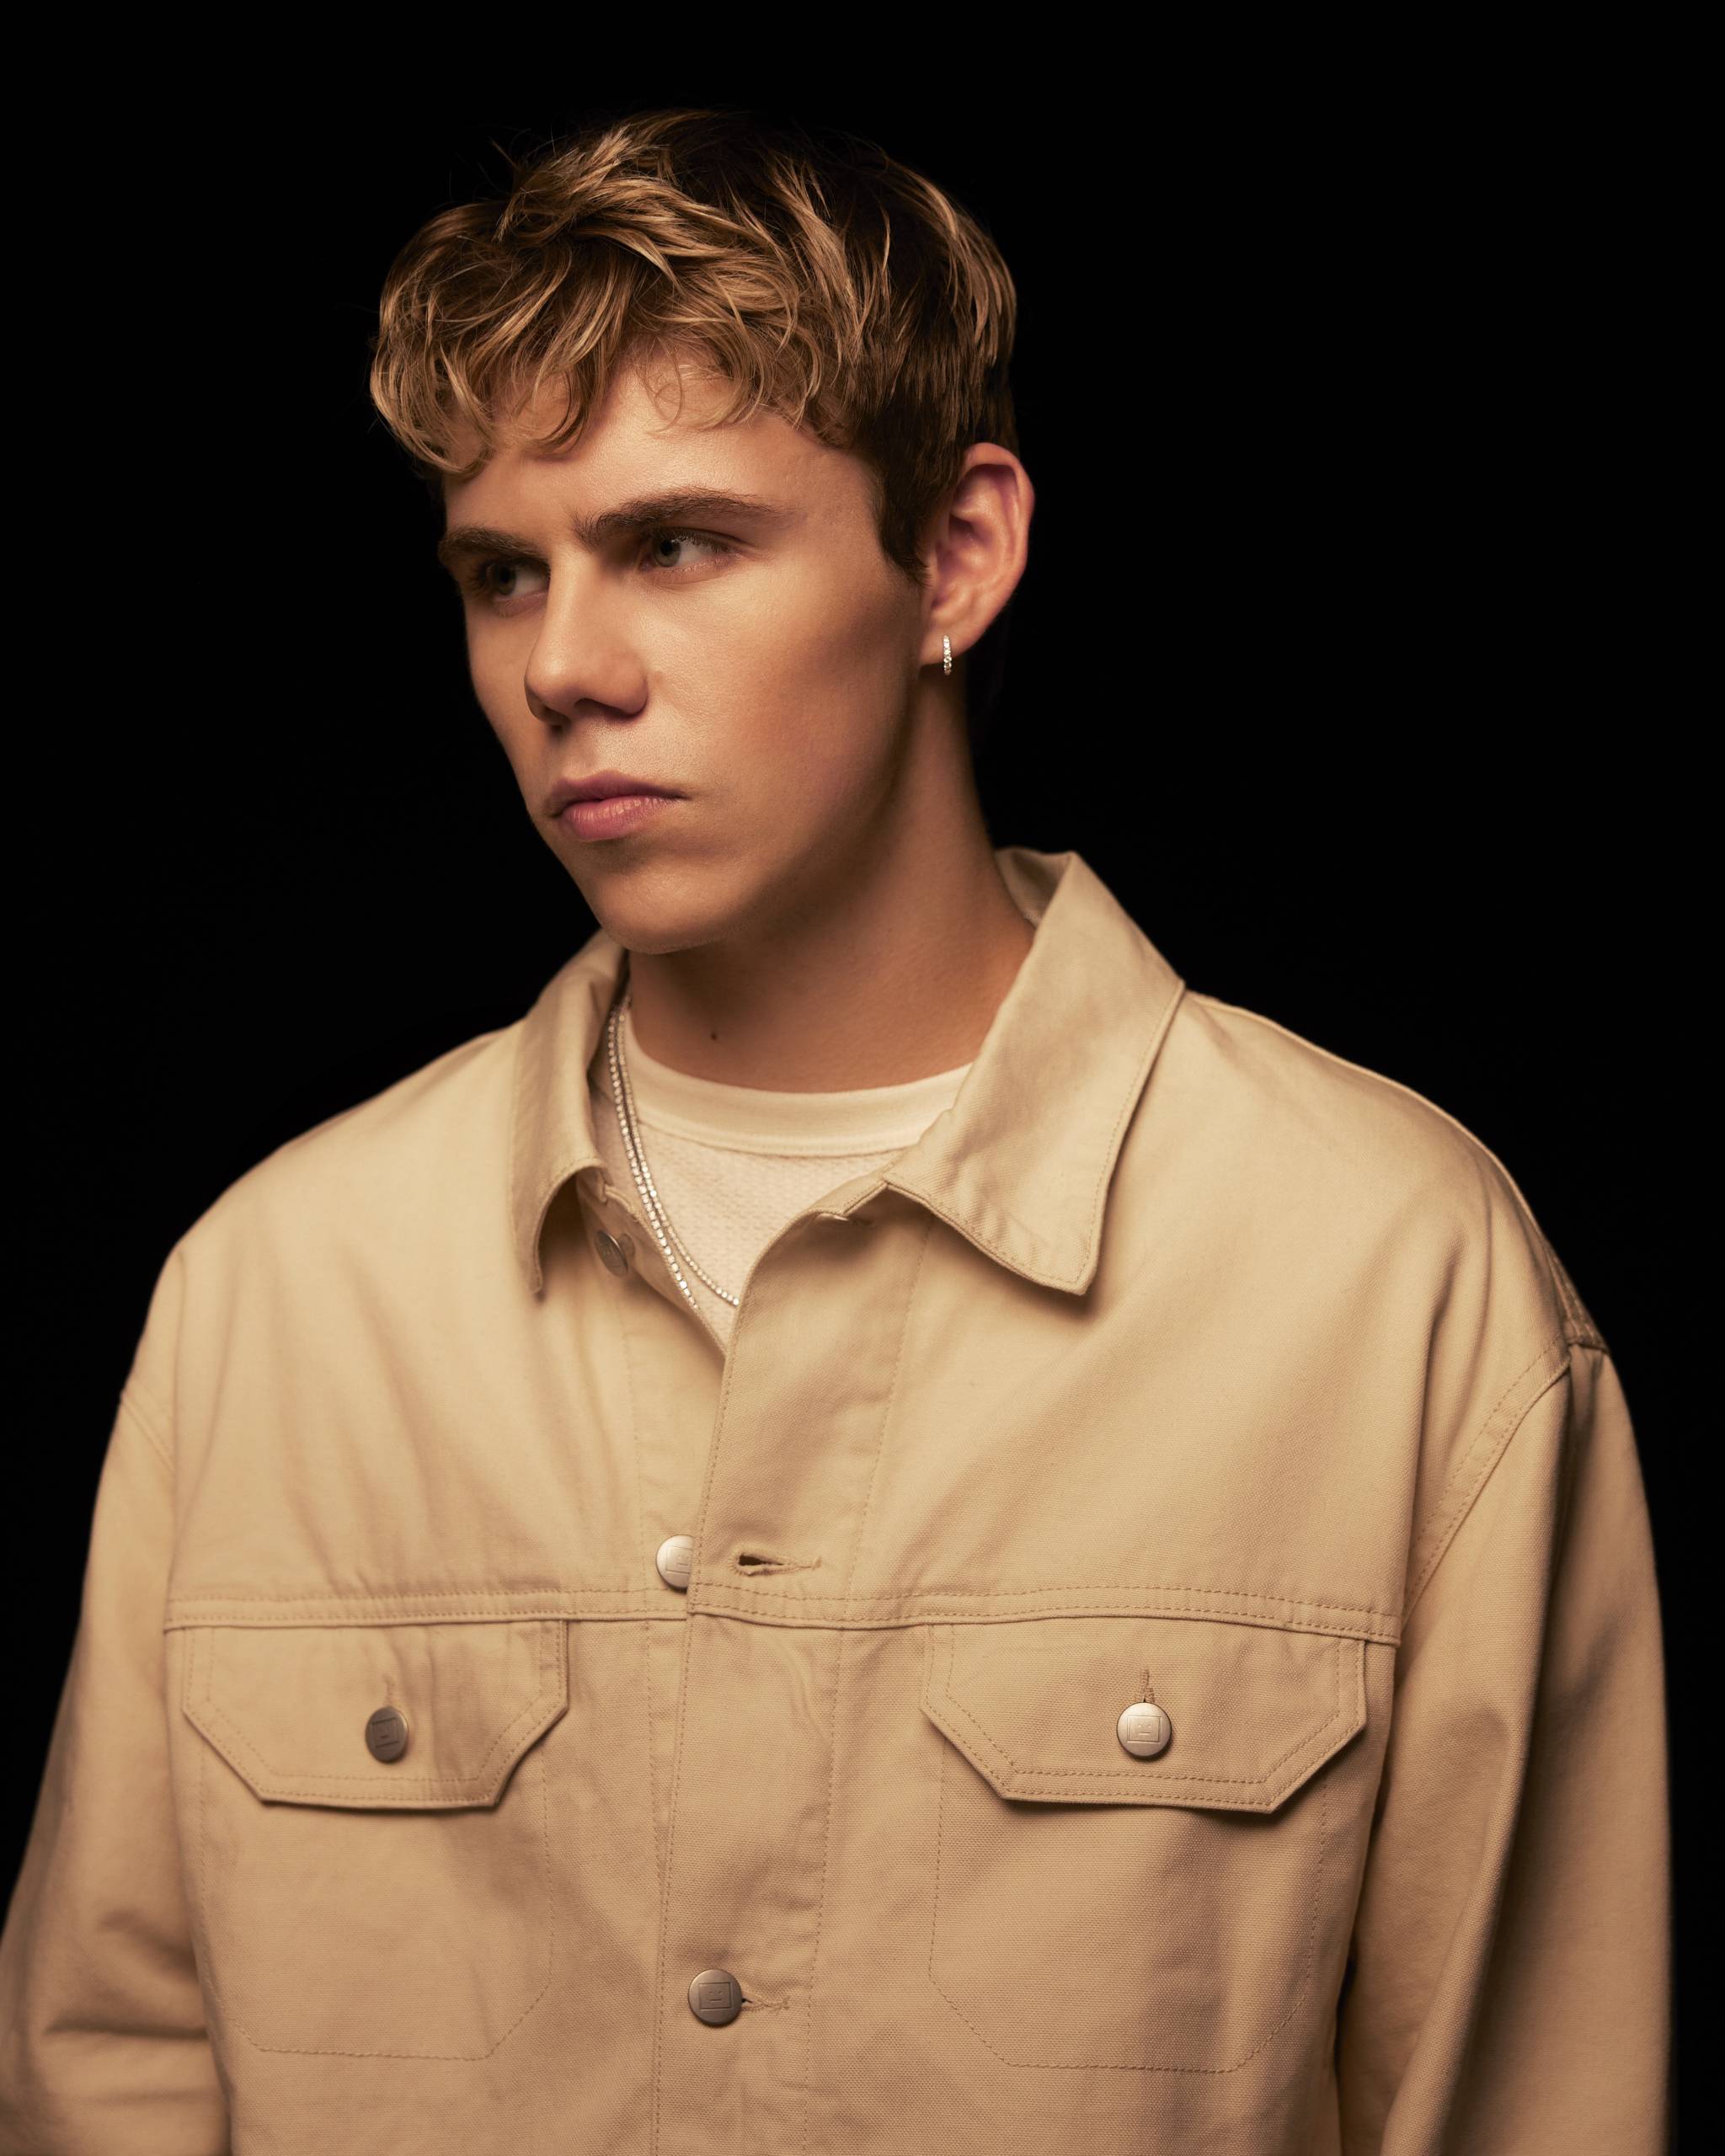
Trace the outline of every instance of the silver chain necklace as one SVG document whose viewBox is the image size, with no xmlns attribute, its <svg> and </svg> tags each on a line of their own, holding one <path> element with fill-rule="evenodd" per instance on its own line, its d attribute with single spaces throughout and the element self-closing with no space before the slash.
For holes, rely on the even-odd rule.
<svg viewBox="0 0 1725 2156">
<path fill-rule="evenodd" d="M 632 988 L 628 988 L 610 1012 L 606 1031 L 607 1055 L 613 1096 L 625 1147 L 643 1205 L 665 1258 L 686 1299 L 698 1310 L 698 1305 L 672 1250 L 681 1252 L 691 1271 L 719 1298 L 734 1309 L 740 1297 L 721 1285 L 702 1269 L 671 1226 L 645 1161 L 622 1041 L 622 1021 L 632 999 Z"/>
</svg>

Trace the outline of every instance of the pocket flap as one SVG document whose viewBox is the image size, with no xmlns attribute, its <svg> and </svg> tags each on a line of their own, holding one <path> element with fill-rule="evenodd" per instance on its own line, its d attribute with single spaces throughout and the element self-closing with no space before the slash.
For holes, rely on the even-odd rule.
<svg viewBox="0 0 1725 2156">
<path fill-rule="evenodd" d="M 567 1709 L 566 1627 L 562 1619 L 379 1626 L 252 1628 L 226 1626 L 191 1627 L 182 1705 L 188 1718 L 260 1799 L 341 1807 L 434 1809 L 495 1805 L 521 1756 Z M 366 1732 L 375 1711 L 398 1709 L 407 1740 L 393 1759 L 374 1757 Z"/>
<path fill-rule="evenodd" d="M 1365 1725 L 1364 1641 L 1277 1626 L 1206 1619 L 1112 1615 L 930 1625 L 927 1634 L 921 1705 L 928 1716 L 1004 1797 L 1049 1802 L 1129 1803 L 1272 1812 Z M 1172 1727 L 1164 1750 L 1148 1758 L 1128 1753 L 1118 1733 L 1122 1711 L 1147 1697 L 1163 1710 Z"/>
</svg>

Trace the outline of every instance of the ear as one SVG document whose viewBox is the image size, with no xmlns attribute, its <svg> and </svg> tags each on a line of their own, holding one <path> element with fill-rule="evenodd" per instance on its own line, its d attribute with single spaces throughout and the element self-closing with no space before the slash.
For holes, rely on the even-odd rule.
<svg viewBox="0 0 1725 2156">
<path fill-rule="evenodd" d="M 996 443 L 978 443 L 969 449 L 957 486 L 925 531 L 922 554 L 930 571 L 924 587 L 925 636 L 922 664 L 938 664 L 943 658 L 943 637 L 949 638 L 954 659 L 975 644 L 1012 598 L 1027 564 L 1029 526 L 1034 506 L 1034 488 L 1021 461 L 1012 451 Z"/>
</svg>

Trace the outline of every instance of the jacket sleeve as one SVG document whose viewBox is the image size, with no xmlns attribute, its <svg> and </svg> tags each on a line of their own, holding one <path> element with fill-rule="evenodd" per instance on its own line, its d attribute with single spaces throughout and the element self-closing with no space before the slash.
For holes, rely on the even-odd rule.
<svg viewBox="0 0 1725 2156">
<path fill-rule="evenodd" d="M 1615 1364 L 1597 1337 L 1554 1356 L 1551 1380 L 1526 1407 L 1435 1561 L 1410 1583 L 1386 1763 L 1338 2022 L 1336 2062 L 1344 2150 L 1354 2156 L 1663 2156 L 1666 2147 L 1670 2002 L 1668 1762 L 1661 1621 L 1648 1517 L 1632 1423 Z"/>
<path fill-rule="evenodd" d="M 136 2156 L 222 2156 L 229 2146 L 226 2106 L 211 2059 L 187 1916 L 170 1787 L 163 1694 L 163 1617 L 173 1536 L 173 1471 L 136 1364 L 109 1439 L 98 1487 L 78 1621 L 26 1852 L 0 1940 L 0 2149 L 16 2156 L 89 2156 L 99 2149 Z M 166 1294 L 158 1286 L 158 1340 Z"/>
</svg>

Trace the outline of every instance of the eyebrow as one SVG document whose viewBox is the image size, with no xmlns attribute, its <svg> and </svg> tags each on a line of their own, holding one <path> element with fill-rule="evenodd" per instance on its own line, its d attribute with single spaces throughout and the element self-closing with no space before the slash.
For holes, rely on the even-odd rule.
<svg viewBox="0 0 1725 2156">
<path fill-rule="evenodd" d="M 583 544 L 595 550 L 617 535 L 658 526 L 713 519 L 743 519 L 774 527 L 796 521 L 798 513 L 766 499 L 701 488 L 682 488 L 632 499 L 590 518 L 574 517 L 568 527 Z M 484 553 L 535 558 L 538 552 L 533 542 L 495 527 L 467 524 L 449 528 L 438 541 L 435 552 L 439 563 L 453 571 L 460 560 Z"/>
</svg>

